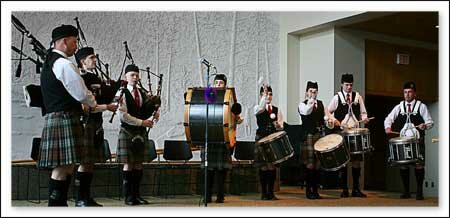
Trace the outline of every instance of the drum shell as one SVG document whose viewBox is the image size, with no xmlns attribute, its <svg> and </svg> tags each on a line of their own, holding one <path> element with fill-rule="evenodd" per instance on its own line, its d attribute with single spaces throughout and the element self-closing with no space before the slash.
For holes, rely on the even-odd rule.
<svg viewBox="0 0 450 218">
<path fill-rule="evenodd" d="M 419 142 L 416 138 L 410 137 L 398 137 L 389 140 L 389 156 L 388 161 L 391 165 L 404 164 L 414 164 L 418 162 L 422 162 L 424 161 L 423 157 L 423 153 L 420 147 Z"/>
<path fill-rule="evenodd" d="M 200 146 L 205 144 L 206 111 L 208 110 L 208 143 L 226 143 L 229 147 L 233 147 L 236 141 L 236 123 L 233 122 L 231 110 L 232 105 L 236 102 L 234 88 L 217 88 L 215 97 L 216 101 L 208 104 L 205 98 L 205 92 L 206 88 L 202 87 L 198 87 L 196 88 L 189 88 L 186 97 L 184 112 L 185 123 L 184 123 L 187 142 L 192 146 Z"/>
<path fill-rule="evenodd" d="M 350 156 L 347 148 L 344 144 L 344 140 L 341 141 L 341 142 L 330 149 L 319 151 L 315 149 L 314 150 L 317 158 L 320 162 L 322 169 L 326 171 L 336 171 L 345 166 L 350 160 Z"/>
<path fill-rule="evenodd" d="M 263 161 L 274 164 L 278 164 L 283 162 L 291 158 L 294 154 L 294 150 L 285 131 L 282 131 L 282 133 L 273 133 L 276 134 L 281 134 L 275 137 L 270 140 L 266 140 L 267 137 L 273 136 L 273 134 L 262 138 L 257 141 L 255 145 L 262 158 L 262 162 Z"/>
<path fill-rule="evenodd" d="M 364 128 L 358 128 L 358 130 L 354 131 L 342 131 L 341 134 L 344 138 L 345 144 L 349 150 L 350 154 L 361 154 L 373 151 L 374 149 L 371 145 L 370 135 L 370 131 L 368 129 Z"/>
</svg>

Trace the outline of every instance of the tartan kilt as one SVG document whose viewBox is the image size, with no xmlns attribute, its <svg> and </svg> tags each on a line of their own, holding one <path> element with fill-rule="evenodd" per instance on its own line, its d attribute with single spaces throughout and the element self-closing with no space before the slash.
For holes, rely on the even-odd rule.
<svg viewBox="0 0 450 218">
<path fill-rule="evenodd" d="M 78 163 L 80 158 L 83 133 L 82 126 L 79 115 L 73 112 L 53 112 L 46 115 L 42 136 L 38 159 L 38 168 L 53 168 L 61 166 L 70 165 Z"/>
<path fill-rule="evenodd" d="M 321 138 L 321 137 L 320 133 L 312 134 L 308 133 L 305 141 L 304 142 L 304 146 L 302 146 L 301 155 L 302 160 L 305 165 L 310 164 L 315 164 L 318 160 L 314 152 L 314 146 L 315 142 Z"/>
<path fill-rule="evenodd" d="M 218 143 L 208 143 L 207 153 L 208 169 L 222 170 L 223 169 L 231 169 L 232 167 L 232 162 L 231 158 L 232 152 L 233 150 L 229 148 L 226 144 Z M 201 158 L 203 161 L 204 157 L 204 156 L 201 152 Z M 204 164 L 202 161 L 201 166 L 201 168 L 204 168 Z"/>
<path fill-rule="evenodd" d="M 94 118 L 96 119 L 90 118 L 84 128 L 84 132 L 83 145 L 81 151 L 81 163 L 84 164 L 88 163 L 92 164 L 97 163 L 102 163 L 106 162 L 106 157 L 105 152 L 104 141 L 103 118 Z"/>
<path fill-rule="evenodd" d="M 119 132 L 118 143 L 116 151 L 116 161 L 119 163 L 139 163 L 152 161 L 152 155 L 151 146 L 147 137 L 146 130 L 145 128 L 141 128 L 137 130 L 133 130 L 125 129 L 133 135 L 130 135 L 123 130 L 122 126 Z M 134 146 L 132 140 L 135 135 L 140 135 L 144 139 L 144 143 L 139 146 Z"/>
</svg>

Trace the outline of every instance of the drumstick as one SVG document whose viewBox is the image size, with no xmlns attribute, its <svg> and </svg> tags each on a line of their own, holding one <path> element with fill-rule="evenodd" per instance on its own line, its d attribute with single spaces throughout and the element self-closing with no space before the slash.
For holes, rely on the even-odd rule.
<svg viewBox="0 0 450 218">
<path fill-rule="evenodd" d="M 376 119 L 374 118 L 376 117 L 372 117 L 368 118 L 368 120 Z M 359 120 L 361 121 L 357 121 L 359 122 L 363 122 L 365 120 Z"/>
<path fill-rule="evenodd" d="M 391 130 L 390 134 L 396 134 L 400 135 L 400 132 L 392 131 Z"/>
<path fill-rule="evenodd" d="M 433 144 L 435 142 L 439 142 L 438 138 L 432 138 L 431 142 L 432 140 Z"/>
</svg>

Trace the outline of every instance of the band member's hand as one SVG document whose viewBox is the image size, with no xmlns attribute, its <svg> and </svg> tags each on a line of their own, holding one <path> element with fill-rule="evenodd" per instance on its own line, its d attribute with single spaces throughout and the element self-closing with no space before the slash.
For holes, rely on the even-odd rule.
<svg viewBox="0 0 450 218">
<path fill-rule="evenodd" d="M 334 124 L 336 126 L 340 126 L 341 124 L 339 120 L 335 119 Z"/>
<path fill-rule="evenodd" d="M 385 129 L 385 133 L 387 134 L 391 134 L 392 132 L 391 128 L 389 127 Z"/>
<path fill-rule="evenodd" d="M 118 105 L 112 103 L 107 105 L 107 110 L 111 111 L 112 112 L 116 111 L 118 107 Z"/>
<path fill-rule="evenodd" d="M 143 120 L 142 122 L 142 126 L 150 128 L 154 127 L 153 126 L 153 121 L 149 120 Z"/>
<path fill-rule="evenodd" d="M 364 124 L 368 124 L 370 120 L 367 118 L 364 119 Z"/>
<path fill-rule="evenodd" d="M 426 125 L 423 123 L 421 124 L 420 124 L 416 127 L 419 128 L 421 130 L 425 130 L 426 129 Z"/>
<path fill-rule="evenodd" d="M 269 94 L 268 93 L 268 85 L 266 84 L 264 84 L 264 86 L 263 90 L 265 95 Z"/>
<path fill-rule="evenodd" d="M 88 105 L 82 104 L 82 109 L 85 114 L 88 114 L 90 111 L 90 107 Z"/>
<path fill-rule="evenodd" d="M 154 119 L 157 120 L 158 120 L 160 116 L 159 112 L 156 112 L 153 116 Z"/>
<path fill-rule="evenodd" d="M 244 118 L 239 115 L 236 115 L 236 122 L 237 124 L 241 124 L 244 120 Z"/>
</svg>

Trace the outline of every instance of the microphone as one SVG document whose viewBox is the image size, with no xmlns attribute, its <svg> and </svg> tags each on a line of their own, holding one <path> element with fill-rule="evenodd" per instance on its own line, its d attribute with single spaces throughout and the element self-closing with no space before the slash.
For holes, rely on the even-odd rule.
<svg viewBox="0 0 450 218">
<path fill-rule="evenodd" d="M 204 64 L 208 67 L 215 68 L 217 68 L 213 65 L 208 61 L 204 58 L 201 58 L 200 60 L 202 64 Z"/>
</svg>

